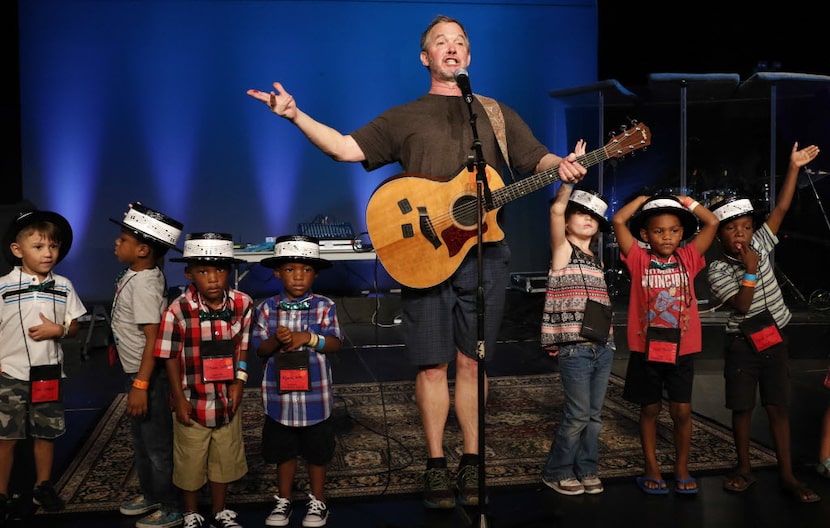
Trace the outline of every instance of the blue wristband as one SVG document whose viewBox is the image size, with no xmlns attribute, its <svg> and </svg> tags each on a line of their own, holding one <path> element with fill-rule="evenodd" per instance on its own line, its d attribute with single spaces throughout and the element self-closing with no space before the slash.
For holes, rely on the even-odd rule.
<svg viewBox="0 0 830 528">
<path fill-rule="evenodd" d="M 319 340 L 315 348 L 318 352 L 320 352 L 324 349 L 325 343 L 326 341 L 324 336 L 320 335 L 318 337 Z"/>
<path fill-rule="evenodd" d="M 246 372 L 247 368 L 247 362 L 242 360 L 238 361 L 238 369 L 245 370 Z"/>
<path fill-rule="evenodd" d="M 754 282 L 757 281 L 757 276 L 756 274 L 744 273 L 743 278 L 743 280 Z"/>
</svg>

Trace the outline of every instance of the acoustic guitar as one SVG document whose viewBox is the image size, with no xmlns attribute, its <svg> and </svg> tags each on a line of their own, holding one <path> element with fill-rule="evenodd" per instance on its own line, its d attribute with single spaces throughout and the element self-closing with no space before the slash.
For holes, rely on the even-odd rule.
<svg viewBox="0 0 830 528">
<path fill-rule="evenodd" d="M 370 197 L 366 212 L 367 231 L 378 257 L 390 276 L 403 285 L 414 288 L 428 288 L 445 280 L 457 270 L 470 248 L 478 243 L 477 229 L 478 217 L 477 210 L 478 196 L 475 170 L 469 171 L 466 167 L 449 181 L 425 175 L 405 173 L 390 177 L 380 184 Z M 558 165 L 505 186 L 496 169 L 486 166 L 485 173 L 493 202 L 483 206 L 482 242 L 495 242 L 505 238 L 496 218 L 499 209 L 505 204 L 558 181 Z M 610 158 L 618 158 L 651 144 L 650 129 L 644 123 L 635 123 L 613 138 L 603 147 L 579 157 L 577 161 L 587 168 Z"/>
</svg>

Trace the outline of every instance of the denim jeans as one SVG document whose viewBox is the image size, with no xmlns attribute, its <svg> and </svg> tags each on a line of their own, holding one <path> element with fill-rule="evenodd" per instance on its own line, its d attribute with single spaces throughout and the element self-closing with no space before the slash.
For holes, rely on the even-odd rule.
<svg viewBox="0 0 830 528">
<path fill-rule="evenodd" d="M 172 483 L 173 461 L 173 418 L 169 400 L 170 386 L 165 368 L 162 364 L 154 370 L 150 380 L 150 386 L 148 390 L 148 412 L 143 416 L 131 418 L 131 429 L 132 443 L 135 454 L 135 464 L 141 491 L 147 500 L 153 503 L 160 502 L 164 511 L 180 511 L 180 490 Z M 129 374 L 127 378 L 127 393 L 131 390 L 132 382 L 135 378 L 135 374 Z"/>
<path fill-rule="evenodd" d="M 542 473 L 546 481 L 553 481 L 597 475 L 598 467 L 599 436 L 602 424 L 601 415 L 613 358 L 613 351 L 609 346 L 592 343 L 561 345 L 558 357 L 559 370 L 565 396 L 562 422 L 558 428 Z"/>
</svg>

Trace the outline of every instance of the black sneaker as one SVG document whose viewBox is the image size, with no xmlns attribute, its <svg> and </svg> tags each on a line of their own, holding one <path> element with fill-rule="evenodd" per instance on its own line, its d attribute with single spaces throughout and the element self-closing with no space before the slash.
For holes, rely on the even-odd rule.
<svg viewBox="0 0 830 528">
<path fill-rule="evenodd" d="M 309 494 L 309 500 L 307 504 L 307 512 L 302 522 L 302 527 L 322 527 L 326 525 L 329 511 L 325 503 L 317 498 L 313 495 Z"/>
<path fill-rule="evenodd" d="M 479 467 L 476 465 L 462 465 L 457 474 L 458 502 L 464 506 L 477 506 L 479 503 Z"/>
<path fill-rule="evenodd" d="M 451 480 L 447 468 L 428 468 L 424 474 L 424 489 L 423 504 L 426 508 L 435 509 L 449 509 L 454 508 L 456 504 L 455 493 L 451 486 Z"/>
<path fill-rule="evenodd" d="M 33 489 L 33 503 L 40 506 L 47 512 L 55 512 L 63 510 L 65 506 L 64 502 L 58 495 L 50 481 L 44 481 Z"/>
</svg>

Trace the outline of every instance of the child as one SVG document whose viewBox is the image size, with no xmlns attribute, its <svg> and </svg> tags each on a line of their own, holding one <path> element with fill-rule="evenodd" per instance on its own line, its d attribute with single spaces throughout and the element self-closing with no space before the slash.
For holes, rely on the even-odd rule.
<svg viewBox="0 0 830 528">
<path fill-rule="evenodd" d="M 277 503 L 265 522 L 266 526 L 288 526 L 292 510 L 292 488 L 299 455 L 306 463 L 311 488 L 305 517 L 302 522 L 303 527 L 320 527 L 326 525 L 329 512 L 325 502 L 326 466 L 333 457 L 335 448 L 335 433 L 331 418 L 333 402 L 331 366 L 326 354 L 336 352 L 341 347 L 341 334 L 334 304 L 330 298 L 312 293 L 312 285 L 320 270 L 330 267 L 329 261 L 319 258 L 319 244 L 317 239 L 304 236 L 282 236 L 275 243 L 275 256 L 262 260 L 261 265 L 274 269 L 274 274 L 283 284 L 283 294 L 268 298 L 257 309 L 251 344 L 265 364 L 262 386 L 262 396 L 266 414 L 262 435 L 262 452 L 267 463 L 277 463 L 278 485 Z"/>
<path fill-rule="evenodd" d="M 9 481 L 13 465 L 15 444 L 30 435 L 33 439 L 36 480 L 32 496 L 33 503 L 50 512 L 63 510 L 64 504 L 50 481 L 54 454 L 54 440 L 65 433 L 64 407 L 61 386 L 63 355 L 61 340 L 78 333 L 78 317 L 87 313 L 70 280 L 53 272 L 53 268 L 65 258 L 72 244 L 72 228 L 64 217 L 54 212 L 33 210 L 21 214 L 11 222 L 4 235 L 3 246 L 5 258 L 15 267 L 0 280 L 2 303 L 0 310 L 0 381 L 0 400 L 5 402 L 0 413 L 0 421 L 3 425 L 0 435 L 0 512 L 5 514 L 9 507 Z"/>
<path fill-rule="evenodd" d="M 732 197 L 713 205 L 713 211 L 720 224 L 717 233 L 725 256 L 708 265 L 708 278 L 713 294 L 731 309 L 726 325 L 727 336 L 724 365 L 726 405 L 732 412 L 732 426 L 738 461 L 736 468 L 724 478 L 724 489 L 740 493 L 756 482 L 751 473 L 749 454 L 752 415 L 756 400 L 756 393 L 760 388 L 761 402 L 767 412 L 776 452 L 782 489 L 800 502 L 814 502 L 820 500 L 817 494 L 795 478 L 791 463 L 790 428 L 788 409 L 790 402 L 787 342 L 780 332 L 792 318 L 775 277 L 769 254 L 778 242 L 776 235 L 791 204 L 800 169 L 818 155 L 819 149 L 814 144 L 799 151 L 797 141 L 792 148 L 787 172 L 774 208 L 759 229 L 755 230 L 753 221 L 754 209 L 748 198 Z M 755 324 L 758 319 L 768 318 L 767 324 Z M 763 342 L 754 339 L 759 335 L 768 338 Z"/>
<path fill-rule="evenodd" d="M 613 338 L 611 334 L 611 304 L 600 258 L 591 250 L 600 230 L 610 232 L 610 224 L 604 216 L 608 206 L 607 201 L 596 193 L 573 189 L 573 184 L 561 184 L 550 209 L 550 225 L 552 254 L 542 324 L 541 344 L 557 356 L 561 381 L 566 394 L 563 417 L 542 472 L 542 482 L 563 495 L 597 494 L 605 490 L 598 475 L 599 436 L 602 424 L 601 414 L 613 358 Z M 578 144 L 576 154 L 581 155 Z"/>
<path fill-rule="evenodd" d="M 242 261 L 233 257 L 233 242 L 230 234 L 208 232 L 187 234 L 182 258 L 171 258 L 170 262 L 185 262 L 185 276 L 191 283 L 187 290 L 170 304 L 163 314 L 154 351 L 156 357 L 164 358 L 171 386 L 172 400 L 176 419 L 174 423 L 173 483 L 183 490 L 184 524 L 186 528 L 202 528 L 212 525 L 217 528 L 239 527 L 236 512 L 226 508 L 225 501 L 228 484 L 243 477 L 248 470 L 244 449 L 240 408 L 247 375 L 247 354 L 253 302 L 249 296 L 228 286 L 231 265 Z M 198 492 L 207 481 L 210 486 L 212 518 L 209 522 L 198 512 Z"/>
<path fill-rule="evenodd" d="M 641 405 L 639 424 L 641 441 L 645 460 L 644 475 L 637 477 L 636 482 L 644 494 L 668 494 L 656 456 L 657 419 L 661 409 L 663 390 L 667 393 L 674 430 L 675 458 L 674 470 L 675 492 L 682 494 L 696 494 L 698 490 L 696 479 L 689 474 L 688 465 L 692 433 L 691 402 L 694 372 L 693 356 L 702 350 L 701 326 L 694 287 L 694 278 L 705 266 L 704 254 L 713 241 L 717 227 L 717 219 L 710 211 L 688 196 L 655 195 L 651 197 L 639 196 L 621 208 L 613 217 L 613 226 L 622 257 L 631 277 L 627 337 L 630 352 L 623 395 L 627 400 Z M 698 218 L 702 225 L 700 232 L 696 234 Z"/>
<path fill-rule="evenodd" d="M 134 204 L 121 220 L 109 219 L 121 227 L 119 236 L 115 241 L 115 254 L 119 262 L 128 266 L 118 277 L 111 310 L 111 327 L 120 362 L 126 375 L 125 390 L 128 394 L 126 412 L 131 418 L 131 436 L 141 495 L 121 505 L 120 513 L 132 516 L 148 514 L 136 522 L 136 528 L 167 527 L 180 525 L 183 521 L 179 505 L 179 491 L 172 483 L 173 461 L 173 427 L 170 406 L 170 385 L 163 362 L 156 360 L 153 353 L 162 313 L 167 305 L 165 275 L 159 266 L 169 249 L 175 249 L 182 227 L 180 222 L 140 204 Z"/>
</svg>

